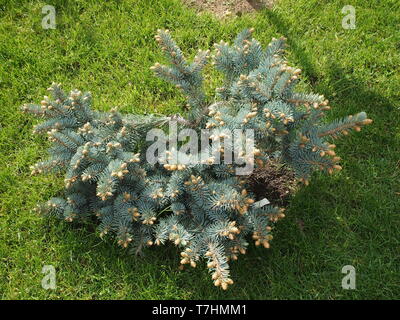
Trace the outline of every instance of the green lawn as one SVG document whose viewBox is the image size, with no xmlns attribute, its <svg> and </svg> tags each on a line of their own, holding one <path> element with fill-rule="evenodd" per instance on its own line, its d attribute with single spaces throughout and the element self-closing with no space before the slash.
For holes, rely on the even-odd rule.
<svg viewBox="0 0 400 320">
<path fill-rule="evenodd" d="M 305 299 L 400 299 L 400 126 L 400 3 L 396 0 L 365 1 L 361 0 L 279 0 L 276 9 L 221 22 L 208 15 L 199 16 L 176 0 L 52 1 L 0 0 L 0 299 Z M 286 36 L 290 45 L 287 56 L 290 64 L 303 69 L 304 87 L 326 96 L 331 102 L 330 119 L 365 110 L 375 123 L 337 143 L 337 152 L 343 159 L 343 170 L 332 177 L 315 174 L 309 186 L 301 190 L 292 200 L 285 219 L 277 225 L 275 236 L 270 249 L 251 247 L 248 254 L 231 265 L 235 284 L 226 292 L 214 287 L 205 266 L 181 272 L 177 269 L 179 263 L 178 250 L 171 246 L 148 249 L 144 258 L 129 256 L 113 242 L 101 240 L 94 232 L 94 226 L 74 226 L 60 221 L 43 219 L 32 211 L 35 205 L 61 192 L 63 179 L 59 176 L 30 176 L 29 166 L 46 156 L 47 140 L 31 134 L 36 120 L 18 111 L 23 103 L 40 101 L 52 81 L 61 82 L 66 90 L 77 88 L 93 93 L 96 109 L 107 110 L 113 106 L 120 106 L 123 112 L 176 112 L 182 108 L 184 99 L 172 86 L 154 77 L 149 67 L 162 58 L 153 36 L 158 28 L 168 28 L 186 53 L 194 55 L 198 48 L 212 48 L 213 43 L 222 39 L 230 40 L 245 27 L 256 27 L 255 37 L 266 45 L 272 37 Z M 41 28 L 41 8 L 46 4 L 54 5 L 57 11 L 56 30 L 46 30 Z M 41 288 L 42 266 L 52 264 L 57 270 L 57 290 L 45 290 Z M 343 265 L 354 265 L 357 273 L 357 290 L 343 290 L 341 285 Z M 351 3 L 356 9 L 356 30 L 346 30 L 341 27 L 341 7 Z M 214 89 L 217 83 L 214 76 L 207 90 Z"/>
</svg>

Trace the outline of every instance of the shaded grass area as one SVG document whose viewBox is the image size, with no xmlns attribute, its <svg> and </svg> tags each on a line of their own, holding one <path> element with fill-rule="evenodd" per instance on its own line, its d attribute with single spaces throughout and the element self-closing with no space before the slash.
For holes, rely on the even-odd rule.
<svg viewBox="0 0 400 320">
<path fill-rule="evenodd" d="M 174 0 L 146 1 L 24 1 L 11 0 L 0 3 L 0 297 L 4 299 L 350 299 L 400 299 L 400 191 L 399 178 L 400 132 L 400 62 L 399 1 L 351 1 L 356 10 L 356 30 L 344 30 L 341 26 L 343 1 L 281 0 L 273 11 L 265 10 L 250 18 L 245 16 L 221 23 L 209 15 L 197 15 Z M 76 88 L 92 92 L 96 109 L 105 110 L 118 105 L 122 112 L 172 113 L 183 109 L 184 99 L 173 87 L 154 77 L 148 67 L 163 60 L 153 38 L 157 28 L 168 28 L 186 53 L 192 57 L 198 48 L 211 48 L 214 42 L 231 39 L 245 27 L 256 27 L 255 37 L 266 45 L 273 36 L 287 36 L 289 44 L 287 56 L 289 63 L 303 69 L 303 88 L 325 95 L 331 102 L 330 119 L 365 110 L 375 124 L 338 142 L 337 152 L 343 159 L 343 170 L 332 177 L 316 173 L 308 187 L 302 189 L 292 200 L 285 219 L 277 225 L 271 250 L 251 246 L 248 254 L 231 265 L 235 285 L 226 293 L 214 287 L 204 265 L 182 272 L 178 271 L 179 258 L 177 249 L 171 246 L 148 249 L 142 259 L 130 256 L 112 242 L 99 239 L 92 225 L 73 226 L 59 221 L 43 219 L 31 211 L 35 205 L 59 193 L 62 189 L 62 176 L 30 176 L 29 166 L 45 156 L 47 141 L 30 133 L 35 120 L 18 112 L 20 105 L 32 101 L 39 101 L 52 81 L 63 83 L 66 90 Z M 42 266 L 52 264 L 57 269 L 57 289 L 47 291 L 41 288 Z M 46 4 L 55 5 L 57 12 L 57 29 L 43 30 L 41 8 Z M 356 290 L 341 289 L 342 269 L 343 265 L 353 265 L 357 271 Z M 219 75 L 207 73 L 209 93 L 217 86 Z"/>
</svg>

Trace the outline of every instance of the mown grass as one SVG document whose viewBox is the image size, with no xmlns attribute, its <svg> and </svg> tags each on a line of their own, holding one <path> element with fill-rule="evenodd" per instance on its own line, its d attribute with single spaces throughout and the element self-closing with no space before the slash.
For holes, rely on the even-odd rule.
<svg viewBox="0 0 400 320">
<path fill-rule="evenodd" d="M 342 14 L 340 10 L 349 1 L 280 0 L 274 10 L 220 22 L 209 15 L 198 16 L 175 0 L 87 1 L 34 1 L 2 0 L 0 6 L 0 296 L 4 299 L 327 299 L 400 299 L 400 189 L 399 185 L 400 117 L 400 65 L 399 2 L 394 0 L 376 1 L 352 0 L 351 4 L 356 8 L 356 30 L 346 30 L 341 27 Z M 333 176 L 315 174 L 310 185 L 302 190 L 293 198 L 286 218 L 277 225 L 274 241 L 270 250 L 252 247 L 248 254 L 232 264 L 232 274 L 235 284 L 227 293 L 213 287 L 205 267 L 179 272 L 177 250 L 172 247 L 153 248 L 141 259 L 129 256 L 114 244 L 97 238 L 91 225 L 75 226 L 37 216 L 31 208 L 62 191 L 62 178 L 55 176 L 30 176 L 29 166 L 45 156 L 48 144 L 44 138 L 33 136 L 31 132 L 35 120 L 19 112 L 19 106 L 26 102 L 39 101 L 52 81 L 61 82 L 67 90 L 76 88 L 93 93 L 96 109 L 106 110 L 113 106 L 120 106 L 123 112 L 149 112 L 166 113 L 179 111 L 183 104 L 182 96 L 171 86 L 154 77 L 148 67 L 163 59 L 153 37 L 157 28 L 169 28 L 184 51 L 193 56 L 198 48 L 212 48 L 212 44 L 222 39 L 229 40 L 244 27 L 256 27 L 255 37 L 266 45 L 273 36 L 286 36 L 290 45 L 287 56 L 290 63 L 303 69 L 304 87 L 325 95 L 331 102 L 330 119 L 365 110 L 375 124 L 337 143 L 337 152 L 343 159 L 343 171 Z M 41 8 L 46 4 L 55 5 L 57 12 L 57 29 L 44 31 L 41 26 Z M 57 269 L 57 290 L 46 290 L 41 288 L 42 266 L 52 264 Z M 354 265 L 357 273 L 357 290 L 341 289 L 342 269 L 343 265 Z M 208 78 L 210 92 L 217 81 Z"/>
</svg>

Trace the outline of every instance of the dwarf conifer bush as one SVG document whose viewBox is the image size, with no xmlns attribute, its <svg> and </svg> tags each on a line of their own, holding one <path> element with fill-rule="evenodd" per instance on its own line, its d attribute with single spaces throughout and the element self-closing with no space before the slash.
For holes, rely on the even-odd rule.
<svg viewBox="0 0 400 320">
<path fill-rule="evenodd" d="M 269 249 L 273 224 L 284 216 L 284 209 L 258 203 L 250 189 L 245 175 L 239 173 L 247 163 L 259 169 L 273 159 L 290 166 L 299 180 L 306 184 L 313 170 L 318 169 L 331 173 L 340 169 L 340 158 L 335 154 L 333 140 L 371 122 L 364 112 L 328 123 L 323 120 L 325 112 L 329 110 L 328 101 L 321 95 L 297 92 L 295 88 L 301 71 L 288 66 L 283 56 L 285 38 L 273 39 L 265 51 L 257 40 L 253 40 L 251 28 L 239 34 L 232 45 L 222 41 L 215 45 L 215 53 L 212 57 L 215 68 L 223 74 L 224 80 L 215 97 L 207 97 L 203 88 L 202 70 L 209 61 L 210 51 L 200 51 L 191 63 L 187 60 L 167 31 L 159 31 L 156 38 L 169 61 L 168 67 L 157 63 L 152 68 L 156 75 L 172 83 L 182 90 L 188 99 L 187 112 L 168 116 L 121 114 L 114 108 L 109 112 L 101 112 L 91 109 L 91 94 L 73 90 L 67 96 L 56 83 L 49 88 L 53 98 L 45 97 L 40 105 L 24 105 L 23 110 L 47 120 L 35 127 L 34 133 L 47 133 L 52 145 L 49 159 L 32 166 L 32 174 L 54 171 L 65 173 L 65 197 L 54 198 L 37 207 L 40 212 L 59 217 L 69 222 L 95 218 L 99 222 L 98 229 L 101 236 L 109 234 L 116 238 L 118 244 L 134 253 L 139 253 L 145 246 L 160 245 L 170 241 L 181 249 L 181 263 L 196 267 L 200 259 L 205 259 L 215 285 L 225 289 L 233 282 L 230 277 L 228 261 L 237 259 L 239 254 L 245 254 L 250 238 Z M 193 129 L 202 137 L 200 129 L 209 129 L 210 134 L 198 155 L 197 161 L 179 161 L 175 147 L 181 146 L 185 140 L 174 146 L 169 138 L 162 138 L 162 132 L 166 132 L 174 122 L 178 130 Z M 157 161 L 150 163 L 146 154 L 155 141 L 148 141 L 148 132 L 155 128 L 160 128 L 159 142 L 166 141 L 166 152 L 156 151 Z M 228 158 L 225 152 L 233 139 L 227 132 L 251 129 L 254 135 L 245 139 L 240 138 L 235 151 L 235 161 L 220 161 Z"/>
</svg>

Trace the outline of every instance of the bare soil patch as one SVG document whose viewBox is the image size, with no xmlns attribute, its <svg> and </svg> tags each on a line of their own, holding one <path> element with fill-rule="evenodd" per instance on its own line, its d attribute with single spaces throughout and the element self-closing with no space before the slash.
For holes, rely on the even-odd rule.
<svg viewBox="0 0 400 320">
<path fill-rule="evenodd" d="M 250 13 L 266 8 L 272 8 L 274 4 L 277 0 L 182 0 L 187 6 L 196 8 L 199 12 L 206 11 L 214 13 L 217 17 L 222 18 L 230 16 L 239 15 L 239 16 L 245 13 Z"/>
<path fill-rule="evenodd" d="M 256 200 L 260 200 L 266 197 L 273 205 L 284 206 L 288 205 L 289 198 L 298 190 L 298 184 L 293 171 L 287 166 L 273 160 L 272 160 L 263 167 L 257 167 L 248 178 L 248 183 L 249 181 L 251 191 L 255 194 Z"/>
</svg>

